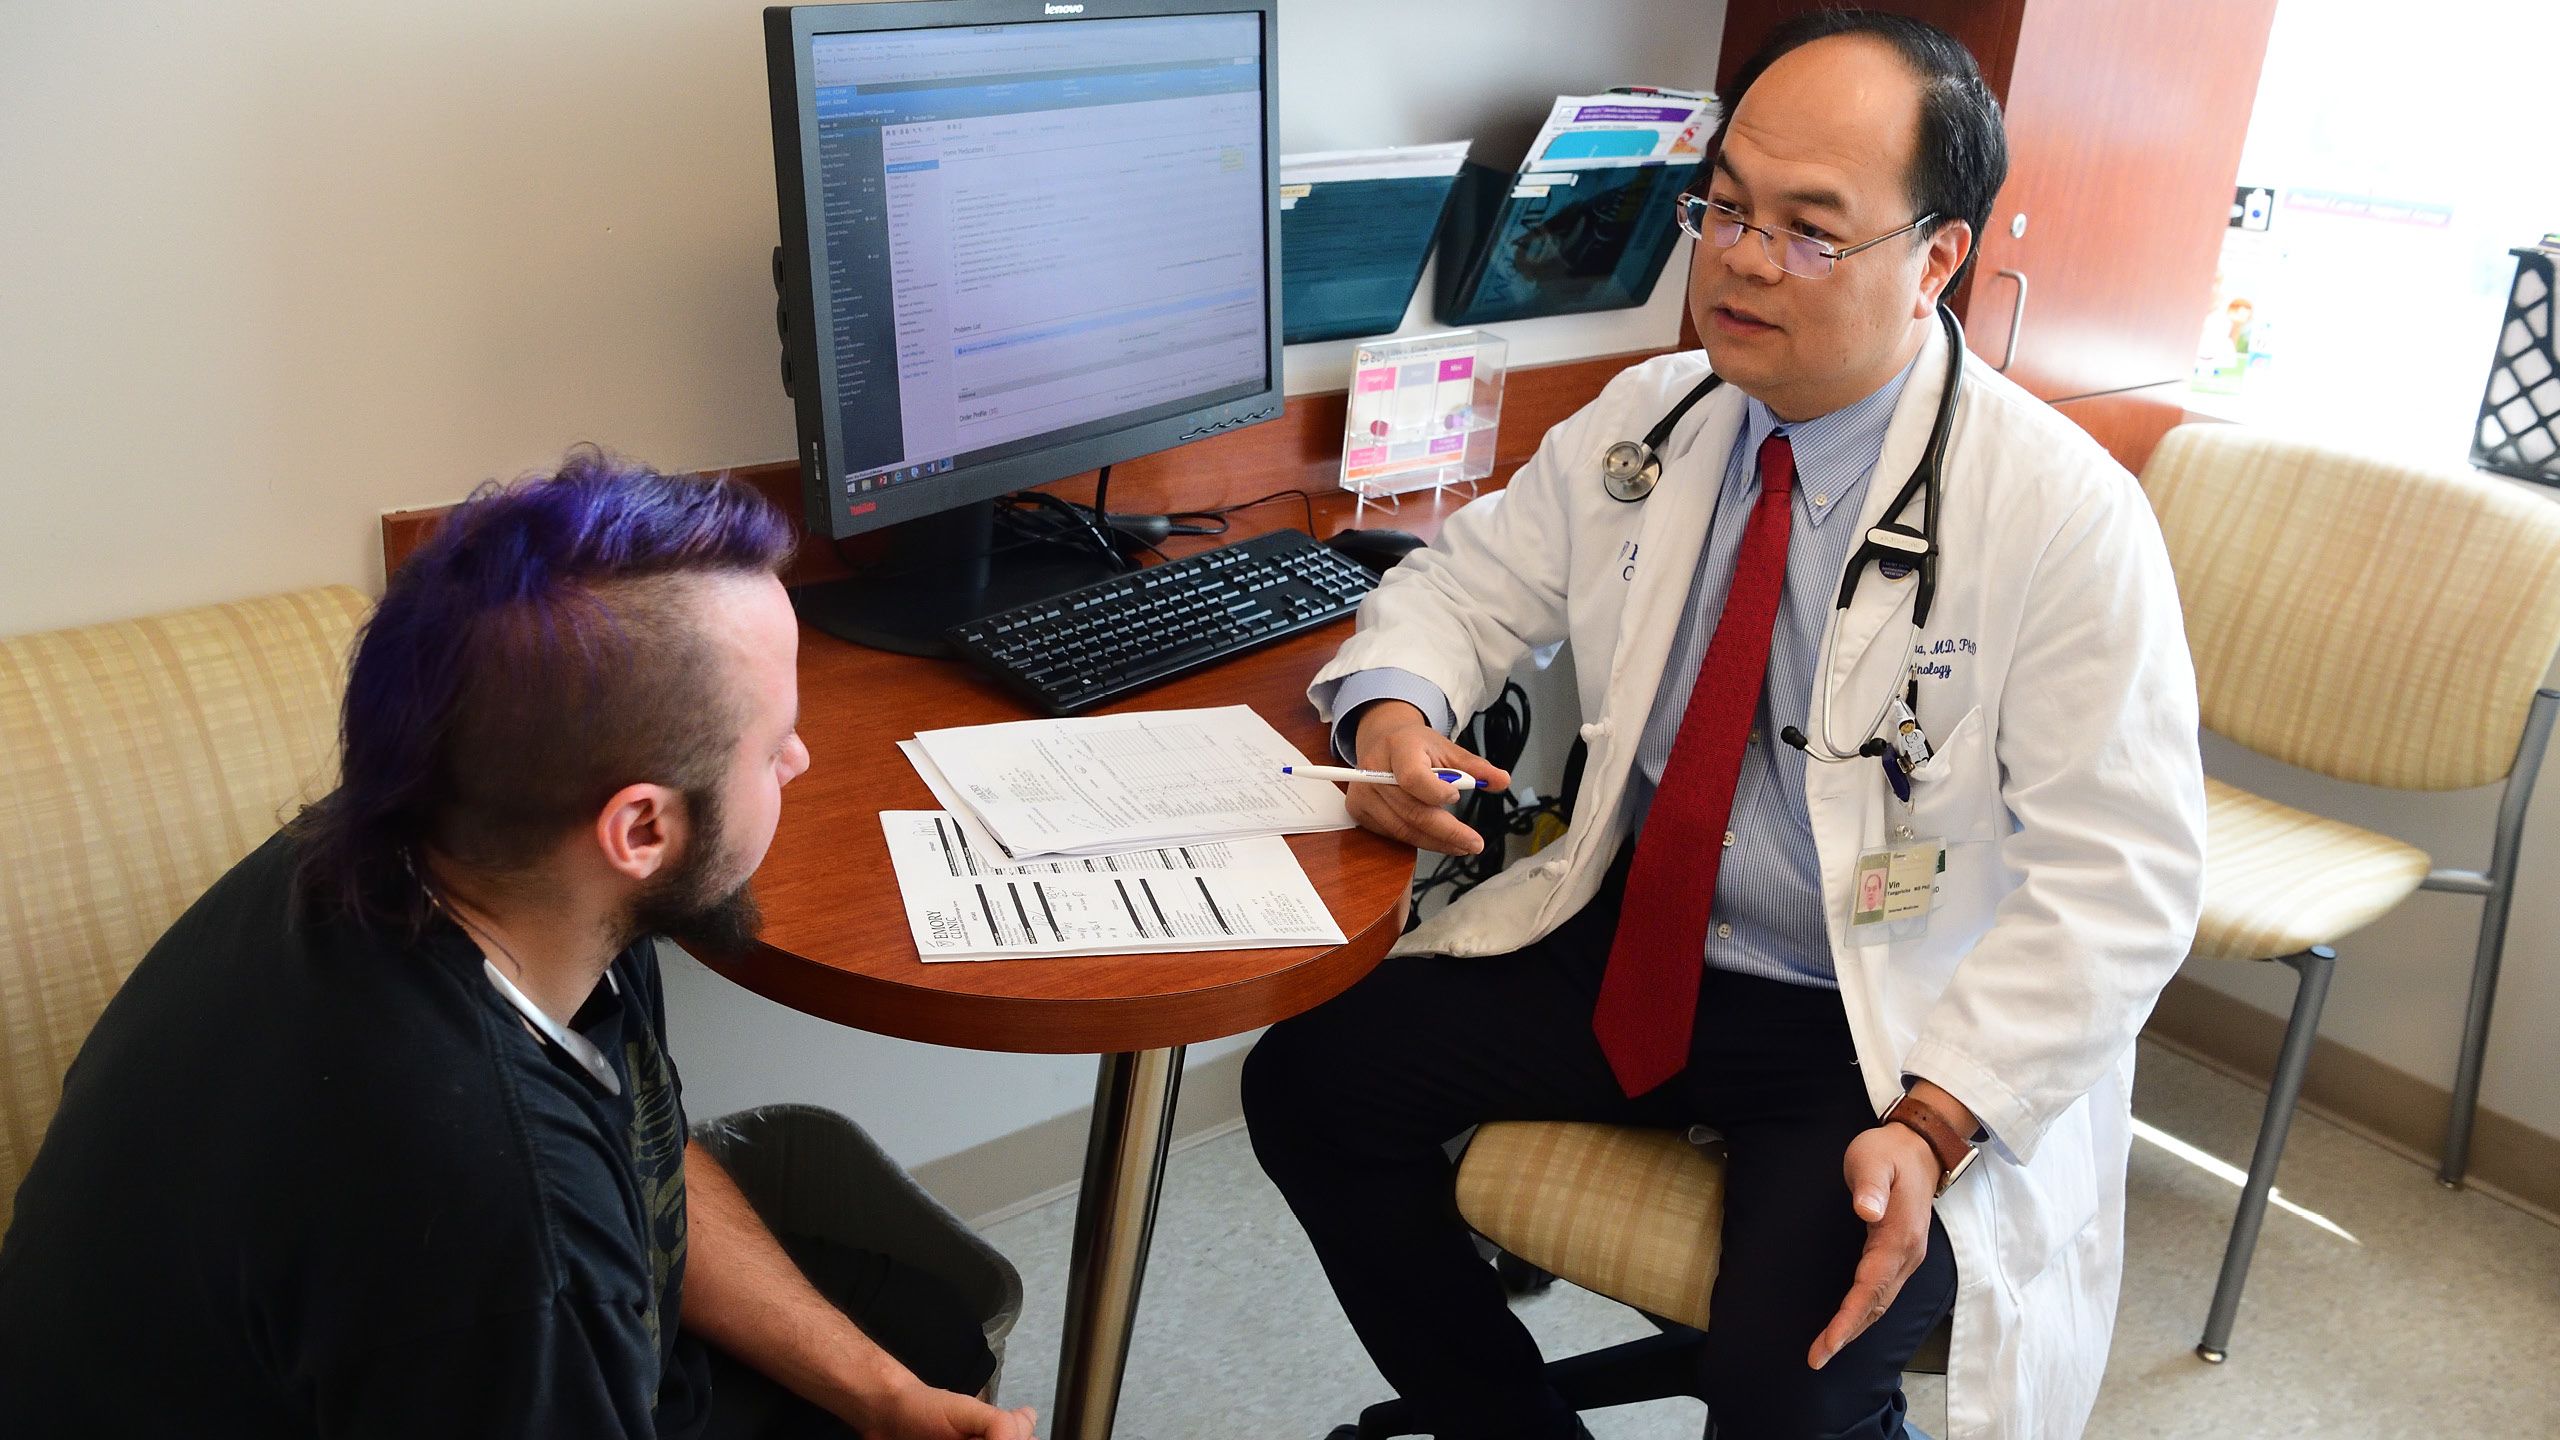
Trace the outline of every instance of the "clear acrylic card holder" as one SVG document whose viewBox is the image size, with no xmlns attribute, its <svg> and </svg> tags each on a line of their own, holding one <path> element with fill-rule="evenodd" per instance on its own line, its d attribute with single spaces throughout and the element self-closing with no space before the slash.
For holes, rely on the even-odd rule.
<svg viewBox="0 0 2560 1440">
<path fill-rule="evenodd" d="M 1468 330 L 1368 342 L 1356 347 L 1348 402 L 1340 485 L 1356 495 L 1355 524 L 1362 524 L 1372 503 L 1398 510 L 1403 494 L 1463 486 L 1470 490 L 1493 470 L 1508 343 L 1490 331 Z"/>
</svg>

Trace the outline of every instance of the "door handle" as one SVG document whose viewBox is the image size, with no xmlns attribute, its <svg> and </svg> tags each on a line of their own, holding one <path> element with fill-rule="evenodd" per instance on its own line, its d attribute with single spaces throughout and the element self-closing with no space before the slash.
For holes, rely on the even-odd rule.
<svg viewBox="0 0 2560 1440">
<path fill-rule="evenodd" d="M 2022 329 L 2028 289 L 2028 277 L 2021 271 L 2013 269 L 2000 269 L 1995 272 L 1995 277 L 2005 277 L 2015 280 L 2017 290 L 2003 359 L 1994 369 L 2006 373 L 2015 359 Z"/>
</svg>

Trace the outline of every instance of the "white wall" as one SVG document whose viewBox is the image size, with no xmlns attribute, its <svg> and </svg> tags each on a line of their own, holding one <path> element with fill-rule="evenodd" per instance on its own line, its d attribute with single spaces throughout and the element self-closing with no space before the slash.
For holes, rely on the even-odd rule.
<svg viewBox="0 0 2560 1440">
<path fill-rule="evenodd" d="M 767 262 L 776 227 L 756 0 L 458 0 L 351 5 L 261 0 L 211 7 L 141 0 L 10 0 L 0 14 L 0 484 L 0 634 L 77 623 L 322 582 L 379 586 L 378 512 L 456 498 L 478 480 L 530 471 L 590 438 L 668 468 L 706 468 L 788 456 L 792 422 L 777 377 Z M 1711 73 L 1722 8 L 1670 0 L 1615 0 L 1578 8 L 1570 25 L 1533 0 L 1393 4 L 1287 0 L 1283 22 L 1284 150 L 1481 136 L 1487 156 L 1514 159 L 1554 90 L 1635 80 L 1694 81 Z M 1514 363 L 1667 344 L 1676 329 L 1676 283 L 1648 311 L 1516 326 Z M 1345 347 L 1310 346 L 1290 358 L 1295 389 L 1338 383 Z"/>
<path fill-rule="evenodd" d="M 592 439 L 667 468 L 707 468 L 787 457 L 793 425 L 777 380 L 768 264 L 775 219 L 758 0 L 403 0 L 355 5 L 303 0 L 0 0 L 0 537 L 0 633 L 49 628 L 327 582 L 379 589 L 379 512 L 458 498 L 476 482 L 545 467 L 569 444 Z M 1566 13 L 1547 0 L 1284 0 L 1283 150 L 1477 138 L 1486 159 L 1515 160 L 1557 90 L 1711 80 L 1723 7 L 1677 0 L 1599 0 Z M 883 1040 L 809 1020 L 680 964 L 668 976 L 677 1042 L 698 1114 L 782 1097 L 823 1101 L 863 1116 L 909 1164 L 944 1156 L 1087 1103 L 1090 1058 L 989 1056 Z M 1515 364 L 1665 345 L 1676 334 L 1677 278 L 1644 311 L 1507 326 Z M 1293 392 L 1341 384 L 1348 345 L 1295 347 L 1288 359 Z"/>
</svg>

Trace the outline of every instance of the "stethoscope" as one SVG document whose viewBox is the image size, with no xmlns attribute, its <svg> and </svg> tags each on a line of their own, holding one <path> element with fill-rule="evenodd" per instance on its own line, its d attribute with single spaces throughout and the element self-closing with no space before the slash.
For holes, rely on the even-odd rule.
<svg viewBox="0 0 2560 1440">
<path fill-rule="evenodd" d="M 1826 656 L 1867 565 L 1874 564 L 1890 581 L 1918 571 L 1918 581 L 1905 644 L 1905 685 L 1889 692 L 1863 733 L 1869 737 L 1854 749 L 1841 749 L 1834 741 L 1831 724 L 1833 680 L 1827 663 L 1817 710 L 1819 737 L 1809 738 L 1796 726 L 1784 727 L 1780 738 L 1815 760 L 1830 764 L 1886 756 L 1885 770 L 1898 796 L 1909 799 L 1909 773 L 1929 757 L 1928 742 L 1916 719 L 1917 677 L 1908 658 L 1933 603 L 1939 551 L 1935 533 L 1940 507 L 1942 466 L 1959 396 L 1965 348 L 1963 329 L 1951 309 L 1941 304 L 1937 313 L 1948 342 L 1944 380 L 1933 425 L 1921 461 L 1848 562 L 1821 646 Z M 1721 385 L 1723 377 L 1711 375 L 1679 401 L 1640 441 L 1617 441 L 1602 455 L 1603 486 L 1614 500 L 1640 503 L 1654 491 L 1661 474 L 1660 450 L 1692 408 Z M 1917 498 L 1924 502 L 1917 529 L 1899 519 Z M 1880 734 L 1891 722 L 1892 739 Z"/>
</svg>

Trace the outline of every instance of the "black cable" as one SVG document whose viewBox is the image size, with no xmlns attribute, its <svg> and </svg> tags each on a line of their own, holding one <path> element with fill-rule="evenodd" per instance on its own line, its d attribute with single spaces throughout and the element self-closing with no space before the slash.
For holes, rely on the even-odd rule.
<svg viewBox="0 0 2560 1440">
<path fill-rule="evenodd" d="M 1065 516 L 1068 523 L 1052 528 L 1050 538 L 1066 543 L 1075 543 L 1101 552 L 1118 568 L 1125 568 L 1122 555 L 1100 527 L 1095 524 L 1087 507 L 1039 491 L 1024 491 L 1008 497 L 1010 512 L 1018 523 L 1027 517 L 1022 513 L 1025 508 Z"/>
<path fill-rule="evenodd" d="M 1213 520 L 1219 522 L 1216 529 L 1199 533 L 1224 534 L 1229 527 L 1227 517 L 1245 510 L 1293 496 L 1300 499 L 1304 507 L 1308 533 L 1312 534 L 1317 527 L 1312 506 L 1313 493 L 1302 488 L 1293 488 L 1273 492 L 1247 501 L 1207 510 L 1172 512 L 1166 517 L 1171 520 Z"/>
<path fill-rule="evenodd" d="M 1420 925 L 1425 898 L 1444 887 L 1451 902 L 1499 873 L 1506 862 L 1510 836 L 1530 834 L 1541 816 L 1561 813 L 1560 801 L 1552 799 L 1524 808 L 1509 791 L 1478 790 L 1464 792 L 1453 812 L 1484 841 L 1478 854 L 1447 856 L 1414 883 L 1406 931 Z M 1533 716 L 1527 692 L 1516 682 L 1508 681 L 1494 703 L 1473 718 L 1458 738 L 1460 744 L 1507 772 L 1514 768 L 1525 752 Z"/>
</svg>

